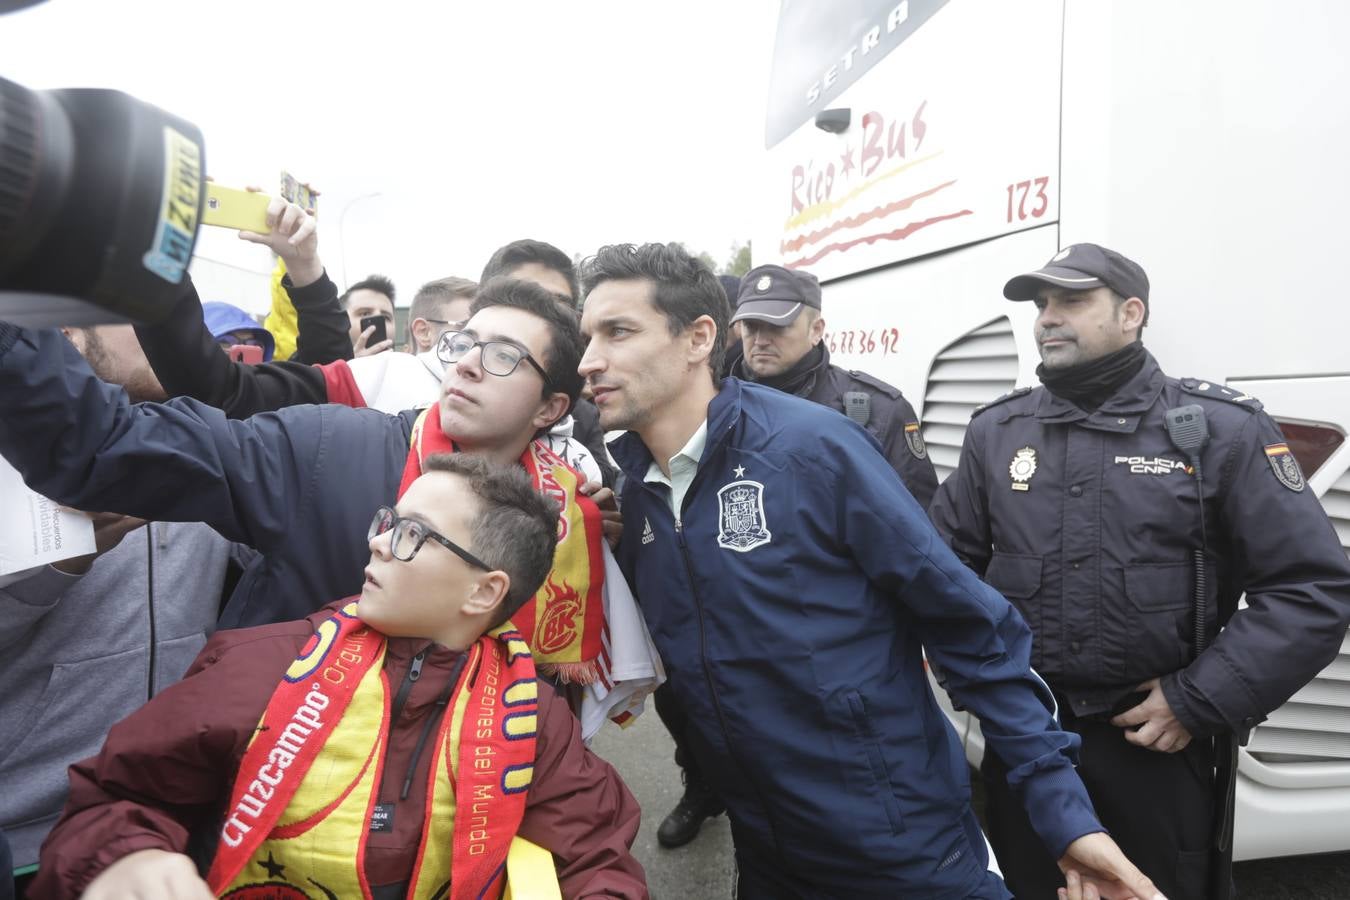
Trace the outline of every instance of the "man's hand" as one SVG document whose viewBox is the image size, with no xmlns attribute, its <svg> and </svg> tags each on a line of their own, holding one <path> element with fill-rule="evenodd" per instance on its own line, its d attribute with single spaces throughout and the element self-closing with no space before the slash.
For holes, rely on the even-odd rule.
<svg viewBox="0 0 1350 900">
<path fill-rule="evenodd" d="M 591 481 L 579 487 L 579 491 L 582 495 L 589 496 L 601 511 L 603 531 L 612 548 L 616 547 L 622 535 L 623 527 L 622 516 L 618 509 L 617 499 L 613 491 L 597 482 Z"/>
<path fill-rule="evenodd" d="M 146 524 L 146 520 L 112 513 L 95 513 L 89 515 L 94 527 L 96 550 L 93 554 L 62 560 L 51 565 L 55 570 L 71 575 L 82 575 L 88 572 L 95 559 L 117 546 L 128 533 Z"/>
<path fill-rule="evenodd" d="M 368 346 L 367 342 L 374 333 L 376 327 L 372 325 L 363 330 L 353 346 L 353 357 L 360 357 L 371 356 L 393 348 L 393 339 L 387 339 Z"/>
<path fill-rule="evenodd" d="M 267 246 L 284 261 L 292 283 L 297 288 L 306 286 L 317 280 L 323 273 L 323 267 L 318 255 L 317 225 L 314 216 L 299 206 L 279 197 L 273 197 L 267 209 L 267 223 L 271 231 L 267 233 L 239 231 L 240 239 Z M 260 192 L 259 188 L 250 185 L 246 190 Z"/>
<path fill-rule="evenodd" d="M 128 854 L 107 868 L 93 880 L 82 896 L 84 900 L 124 900 L 129 897 L 138 900 L 211 900 L 214 896 L 198 873 L 194 864 L 187 855 L 156 849 L 147 849 Z"/>
<path fill-rule="evenodd" d="M 1124 732 L 1127 742 L 1159 752 L 1174 753 L 1183 749 L 1192 741 L 1192 736 L 1175 716 L 1161 688 L 1159 678 L 1153 678 L 1139 686 L 1138 690 L 1148 690 L 1148 695 L 1142 702 L 1110 720 L 1112 725 L 1128 729 Z M 1137 725 L 1142 727 L 1130 729 Z"/>
<path fill-rule="evenodd" d="M 1141 900 L 1167 900 L 1164 896 L 1145 875 L 1126 858 L 1121 850 L 1107 834 L 1098 831 L 1079 838 L 1069 845 L 1064 856 L 1058 862 L 1060 869 L 1066 874 L 1067 888 L 1059 889 L 1059 900 L 1125 900 L 1132 897 Z"/>
</svg>

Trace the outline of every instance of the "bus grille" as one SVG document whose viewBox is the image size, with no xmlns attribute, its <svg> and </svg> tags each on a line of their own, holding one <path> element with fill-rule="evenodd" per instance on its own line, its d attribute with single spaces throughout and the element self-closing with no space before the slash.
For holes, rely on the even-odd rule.
<svg viewBox="0 0 1350 900">
<path fill-rule="evenodd" d="M 937 354 L 928 374 L 923 409 L 923 437 L 940 482 L 956 469 L 963 438 L 972 412 L 978 407 L 1012 390 L 1015 385 L 1018 369 L 1017 350 L 1009 318 L 1003 315 L 967 333 Z"/>
<path fill-rule="evenodd" d="M 1350 759 L 1350 633 L 1342 641 L 1339 654 L 1331 664 L 1253 731 L 1247 750 L 1254 758 L 1268 764 L 1322 762 L 1343 762 Z M 1322 502 L 1344 548 L 1350 555 L 1350 471 L 1346 471 L 1323 495 Z"/>
</svg>

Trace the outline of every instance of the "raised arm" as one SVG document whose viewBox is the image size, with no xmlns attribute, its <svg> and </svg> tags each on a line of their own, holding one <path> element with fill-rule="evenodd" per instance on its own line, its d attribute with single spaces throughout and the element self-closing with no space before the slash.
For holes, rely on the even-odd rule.
<svg viewBox="0 0 1350 900">
<path fill-rule="evenodd" d="M 181 398 L 162 404 L 131 404 L 122 388 L 101 382 L 58 330 L 33 331 L 0 322 L 0 452 L 38 492 L 70 507 L 121 513 L 152 520 L 206 522 L 228 538 L 265 551 L 287 540 L 317 458 L 323 407 L 304 407 L 287 419 L 269 416 L 247 421 L 228 420 L 221 411 Z"/>
</svg>

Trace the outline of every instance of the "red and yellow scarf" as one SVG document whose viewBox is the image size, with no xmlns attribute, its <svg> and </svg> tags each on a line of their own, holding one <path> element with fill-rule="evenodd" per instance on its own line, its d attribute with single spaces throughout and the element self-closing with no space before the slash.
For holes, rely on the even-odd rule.
<svg viewBox="0 0 1350 900">
<path fill-rule="evenodd" d="M 207 879 L 213 893 L 236 900 L 306 897 L 314 887 L 328 897 L 371 897 L 364 866 L 366 844 L 384 761 L 390 714 L 390 688 L 383 668 L 385 637 L 360 622 L 354 601 L 319 626 L 278 686 L 243 757 L 231 793 L 217 851 Z M 532 658 L 519 634 L 508 625 L 480 638 L 470 649 L 439 730 L 426 794 L 422 840 L 406 897 L 468 900 L 502 895 L 507 850 L 521 822 L 533 773 L 537 719 L 537 686 Z"/>
<path fill-rule="evenodd" d="M 511 618 L 530 647 L 540 672 L 565 682 L 588 684 L 598 679 L 599 661 L 605 641 L 603 535 L 601 514 L 596 504 L 576 490 L 584 480 L 542 442 L 533 440 L 519 460 L 537 489 L 560 504 L 559 539 L 550 576 L 538 592 Z M 440 428 L 439 405 L 434 404 L 422 412 L 413 427 L 410 450 L 399 491 L 400 497 L 422 473 L 422 460 L 434 453 L 457 452 L 452 440 Z"/>
</svg>

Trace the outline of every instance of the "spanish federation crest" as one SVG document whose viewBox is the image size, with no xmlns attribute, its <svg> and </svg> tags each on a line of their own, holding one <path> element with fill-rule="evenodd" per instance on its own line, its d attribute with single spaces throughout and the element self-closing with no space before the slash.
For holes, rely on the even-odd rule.
<svg viewBox="0 0 1350 900">
<path fill-rule="evenodd" d="M 1269 463 L 1277 479 L 1288 489 L 1295 492 L 1300 492 L 1304 489 L 1305 481 L 1297 461 L 1285 443 L 1268 445 L 1264 448 Z"/>
<path fill-rule="evenodd" d="M 771 541 L 772 536 L 766 525 L 763 501 L 763 483 L 747 480 L 739 480 L 730 483 L 721 488 L 718 493 L 720 511 L 718 543 L 722 548 L 740 552 L 747 552 Z"/>
<path fill-rule="evenodd" d="M 916 458 L 921 460 L 926 458 L 926 445 L 922 436 L 920 425 L 916 422 L 914 423 L 907 423 L 904 430 L 906 442 L 911 452 Z"/>
<path fill-rule="evenodd" d="M 1011 488 L 1015 491 L 1028 491 L 1030 487 L 1029 482 L 1037 470 L 1036 450 L 1028 445 L 1018 450 L 1010 464 L 1009 471 L 1012 481 Z"/>
</svg>

